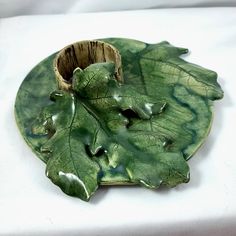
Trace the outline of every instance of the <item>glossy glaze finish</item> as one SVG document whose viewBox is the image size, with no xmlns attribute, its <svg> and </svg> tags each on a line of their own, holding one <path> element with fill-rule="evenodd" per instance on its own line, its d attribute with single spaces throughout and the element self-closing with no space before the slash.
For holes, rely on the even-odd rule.
<svg viewBox="0 0 236 236">
<path fill-rule="evenodd" d="M 17 95 L 15 110 L 17 122 L 23 136 L 32 149 L 47 164 L 46 175 L 67 194 L 78 197 L 87 201 L 95 191 L 99 184 L 140 184 L 150 188 L 155 188 L 164 185 L 172 187 L 189 180 L 189 169 L 186 161 L 191 157 L 204 141 L 209 132 L 212 120 L 212 108 L 213 100 L 223 98 L 223 93 L 216 80 L 216 73 L 185 61 L 179 57 L 182 53 L 187 53 L 187 49 L 174 47 L 166 42 L 150 45 L 139 41 L 127 39 L 102 39 L 115 47 L 121 55 L 124 82 L 121 84 L 116 78 L 116 66 L 110 62 L 93 64 L 83 69 L 78 68 L 73 74 L 70 92 L 58 90 L 53 70 L 53 61 L 55 54 L 47 58 L 31 71 L 22 84 Z"/>
</svg>

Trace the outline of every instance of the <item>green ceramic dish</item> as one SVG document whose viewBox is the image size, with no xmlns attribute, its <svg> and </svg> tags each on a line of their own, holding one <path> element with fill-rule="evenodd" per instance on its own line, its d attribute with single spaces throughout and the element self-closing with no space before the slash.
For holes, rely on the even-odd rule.
<svg viewBox="0 0 236 236">
<path fill-rule="evenodd" d="M 53 54 L 38 64 L 27 76 L 20 87 L 16 98 L 15 109 L 16 120 L 21 133 L 27 143 L 38 157 L 47 164 L 46 171 L 47 176 L 67 194 L 78 197 L 88 201 L 99 185 L 130 184 L 140 184 L 150 188 L 157 188 L 161 185 L 173 187 L 180 183 L 189 182 L 189 169 L 186 161 L 192 156 L 205 140 L 209 132 L 212 121 L 212 110 L 213 100 L 223 98 L 223 92 L 216 80 L 217 73 L 182 60 L 179 56 L 188 52 L 187 49 L 175 47 L 166 42 L 155 44 L 150 44 L 130 39 L 111 38 L 101 40 L 107 44 L 112 45 L 120 53 L 122 65 L 115 59 L 99 61 L 90 65 L 83 66 L 74 65 L 65 81 L 68 86 L 65 90 L 55 78 L 55 70 L 53 62 L 57 54 Z"/>
</svg>

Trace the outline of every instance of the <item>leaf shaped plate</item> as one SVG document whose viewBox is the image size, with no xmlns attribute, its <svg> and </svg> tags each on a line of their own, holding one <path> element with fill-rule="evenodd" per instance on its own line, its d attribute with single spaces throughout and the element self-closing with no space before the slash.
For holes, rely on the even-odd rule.
<svg viewBox="0 0 236 236">
<path fill-rule="evenodd" d="M 55 78 L 53 62 L 57 54 L 53 54 L 41 62 L 27 75 L 18 92 L 15 105 L 15 114 L 17 123 L 22 135 L 27 143 L 40 159 L 46 163 L 46 175 L 66 193 L 88 201 L 99 185 L 130 184 L 140 184 L 150 188 L 157 188 L 161 185 L 172 187 L 189 181 L 189 170 L 187 161 L 203 143 L 209 132 L 212 121 L 212 109 L 213 101 L 223 97 L 223 92 L 216 80 L 218 75 L 214 72 L 187 62 L 180 58 L 181 54 L 188 53 L 187 49 L 175 47 L 166 42 L 155 44 L 150 44 L 130 39 L 113 38 L 101 40 L 116 48 L 121 55 L 123 75 L 122 82 L 117 79 L 117 68 L 113 62 L 92 63 L 84 68 L 76 68 L 71 76 L 71 86 L 69 90 L 61 90 Z"/>
</svg>

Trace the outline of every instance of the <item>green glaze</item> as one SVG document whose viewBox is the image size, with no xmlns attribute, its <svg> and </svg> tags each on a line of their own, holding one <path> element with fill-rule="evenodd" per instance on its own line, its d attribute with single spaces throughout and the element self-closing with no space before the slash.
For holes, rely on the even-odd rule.
<svg viewBox="0 0 236 236">
<path fill-rule="evenodd" d="M 212 120 L 212 110 L 213 100 L 223 98 L 223 93 L 216 80 L 216 73 L 185 61 L 178 56 L 187 53 L 187 49 L 174 47 L 167 42 L 162 42 L 158 44 L 147 44 L 136 40 L 115 38 L 103 40 L 118 49 L 121 55 L 124 80 L 123 84 L 118 83 L 115 78 L 115 67 L 113 63 L 100 63 L 92 64 L 83 70 L 79 69 L 75 70 L 72 79 L 72 90 L 68 92 L 58 90 L 52 65 L 55 54 L 47 58 L 36 66 L 28 75 L 23 82 L 18 92 L 15 107 L 16 120 L 23 137 L 38 157 L 47 164 L 46 175 L 66 193 L 88 201 L 97 188 L 99 184 L 140 184 L 150 188 L 157 188 L 161 185 L 172 186 L 189 181 L 189 169 L 186 161 L 194 154 L 204 141 L 209 132 Z"/>
</svg>

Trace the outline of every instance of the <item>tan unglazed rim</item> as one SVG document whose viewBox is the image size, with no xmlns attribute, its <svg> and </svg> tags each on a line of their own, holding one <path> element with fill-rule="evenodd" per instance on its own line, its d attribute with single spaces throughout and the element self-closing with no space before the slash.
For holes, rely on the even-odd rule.
<svg viewBox="0 0 236 236">
<path fill-rule="evenodd" d="M 123 82 L 123 79 L 121 65 L 121 57 L 118 50 L 110 44 L 101 41 L 93 40 L 92 41 L 86 40 L 88 41 L 79 41 L 67 46 L 61 50 L 59 52 L 56 56 L 54 60 L 54 66 L 53 64 L 55 74 L 59 89 L 66 90 L 70 90 L 72 81 L 71 80 L 73 75 L 73 71 L 77 68 L 84 69 L 91 64 L 105 62 L 113 62 L 115 65 L 115 77 L 119 82 Z"/>
</svg>

